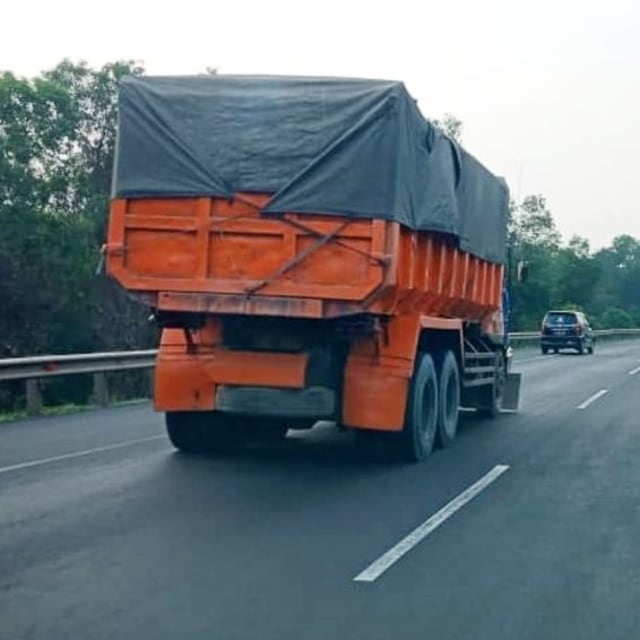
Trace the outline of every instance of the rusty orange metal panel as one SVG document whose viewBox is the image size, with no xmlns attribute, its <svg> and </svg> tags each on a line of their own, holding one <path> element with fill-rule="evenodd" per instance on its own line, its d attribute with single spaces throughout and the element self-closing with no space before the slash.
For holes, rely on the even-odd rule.
<svg viewBox="0 0 640 640">
<path fill-rule="evenodd" d="M 239 314 L 288 317 L 313 318 L 332 317 L 331 313 L 325 310 L 325 306 L 322 300 L 290 297 L 275 297 L 271 296 L 249 297 L 245 295 L 215 295 L 198 293 L 160 292 L 157 298 L 157 306 L 160 310 L 192 312 L 216 314 Z M 359 308 L 353 307 L 350 312 L 355 313 Z M 332 315 L 339 316 L 340 312 Z M 336 302 L 336 308 L 340 308 Z"/>
<path fill-rule="evenodd" d="M 403 358 L 412 364 L 415 357 L 420 331 L 421 314 L 405 314 L 393 317 L 380 332 L 376 339 L 367 338 L 354 342 L 351 347 L 350 355 L 363 356 L 378 359 L 385 357 L 396 358 Z"/>
<path fill-rule="evenodd" d="M 173 348 L 162 348 L 156 363 L 154 398 L 154 405 L 157 411 L 210 410 L 215 408 L 215 388 L 221 384 L 247 386 L 258 386 L 296 389 L 304 387 L 306 369 L 308 358 L 307 354 L 292 354 L 249 352 L 218 350 L 213 353 L 190 355 L 183 353 L 175 353 Z"/>
<path fill-rule="evenodd" d="M 229 350 L 222 346 L 223 336 L 221 319 L 212 315 L 201 329 L 190 331 L 192 352 L 190 351 L 185 331 L 181 329 L 164 329 L 162 333 L 158 362 L 163 364 L 169 362 L 190 363 L 200 377 L 204 376 L 210 383 L 218 384 L 268 386 L 290 388 L 300 388 L 304 387 L 308 357 L 306 353 L 258 352 L 251 351 Z"/>
<path fill-rule="evenodd" d="M 153 233 L 158 232 L 176 232 L 195 233 L 198 228 L 196 219 L 192 217 L 187 217 L 156 215 L 126 214 L 126 228 L 129 233 L 133 230 L 140 231 L 145 231 Z"/>
<path fill-rule="evenodd" d="M 113 200 L 106 253 L 108 272 L 128 289 L 146 297 L 163 295 L 164 304 L 186 311 L 192 302 L 201 311 L 258 314 L 262 308 L 296 317 L 324 317 L 363 312 L 391 315 L 419 313 L 434 316 L 459 316 L 478 321 L 500 305 L 502 268 L 460 251 L 453 237 L 437 233 L 415 232 L 383 220 L 348 220 L 335 216 L 322 216 L 293 213 L 275 217 L 260 217 L 260 209 L 269 199 L 269 194 L 240 194 L 230 199 L 210 198 Z M 278 298 L 290 299 L 280 306 L 273 302 Z M 325 242 L 320 239 L 326 234 L 336 234 Z M 291 304 L 291 299 L 305 300 L 300 305 Z M 252 302 L 238 304 L 243 295 Z"/>
<path fill-rule="evenodd" d="M 303 388 L 305 384 L 305 376 L 308 359 L 308 353 L 284 353 L 241 351 L 231 351 L 220 349 L 213 353 L 201 356 L 195 356 L 211 382 L 215 384 L 274 387 L 283 388 Z"/>
<path fill-rule="evenodd" d="M 195 266 L 195 276 L 198 278 L 208 278 L 208 264 L 210 236 L 209 228 L 211 204 L 211 198 L 201 198 L 198 200 L 197 219 L 197 233 L 196 242 L 197 252 Z"/>
<path fill-rule="evenodd" d="M 324 300 L 362 302 L 378 289 L 375 285 L 363 284 L 359 286 L 351 286 L 347 284 L 342 284 L 331 286 L 325 286 L 321 284 L 308 284 L 284 281 L 265 284 L 263 280 L 257 280 L 253 279 L 242 282 L 229 278 L 214 281 L 198 279 L 185 279 L 181 281 L 167 279 L 155 281 L 153 290 L 160 290 L 187 293 L 195 291 L 216 295 L 243 295 L 249 298 L 262 296 L 281 297 L 294 297 Z M 128 289 L 134 291 L 147 291 L 149 287 L 151 278 L 140 276 L 128 278 Z M 358 310 L 362 312 L 368 309 L 360 304 Z M 260 288 L 260 293 L 252 293 L 253 288 Z M 185 271 L 190 263 L 185 261 Z"/>
<path fill-rule="evenodd" d="M 420 316 L 420 324 L 422 328 L 462 331 L 462 320 L 455 318 L 444 318 L 429 316 Z"/>
<path fill-rule="evenodd" d="M 189 332 L 193 343 L 198 353 L 205 353 L 210 352 L 222 343 L 222 325 L 218 317 L 210 316 L 203 327 Z M 184 329 L 170 328 L 164 328 L 161 335 L 160 345 L 161 355 L 174 354 L 185 355 L 187 352 L 187 341 Z"/>
<path fill-rule="evenodd" d="M 386 431 L 399 431 L 403 428 L 407 395 L 409 387 L 409 378 L 402 376 L 394 376 L 381 367 L 375 369 L 371 367 L 353 367 L 348 369 L 345 376 L 342 412 L 342 422 L 349 427 Z"/>
<path fill-rule="evenodd" d="M 258 234 L 248 233 L 248 228 L 244 234 L 230 232 L 228 228 L 212 234 L 209 252 L 209 262 L 210 266 L 208 276 L 212 283 L 221 280 L 236 282 L 236 291 L 242 291 L 245 285 L 268 277 L 272 274 L 288 259 L 284 233 Z"/>
<path fill-rule="evenodd" d="M 482 306 L 488 305 L 489 299 L 488 300 L 489 276 L 489 264 L 486 262 L 482 262 L 482 285 L 481 289 L 482 291 L 481 298 L 481 302 Z"/>
<path fill-rule="evenodd" d="M 156 411 L 172 411 L 211 410 L 215 408 L 215 388 L 200 363 L 194 359 L 178 358 L 167 358 L 160 356 L 157 360 L 154 377 L 154 407 Z"/>
<path fill-rule="evenodd" d="M 136 288 L 135 283 L 141 279 L 149 284 L 155 280 L 167 279 L 187 281 L 197 280 L 196 268 L 198 251 L 197 237 L 195 233 L 153 231 L 153 233 L 136 230 L 127 230 L 125 267 L 131 289 Z"/>
<path fill-rule="evenodd" d="M 126 208 L 127 202 L 123 200 L 117 200 L 112 203 L 108 226 L 108 241 L 105 247 L 107 262 L 107 267 L 112 266 L 120 266 L 124 255 L 125 227 Z"/>
<path fill-rule="evenodd" d="M 222 216 L 216 213 L 214 204 L 210 224 L 212 232 L 227 234 L 239 234 L 249 236 L 261 235 L 274 236 L 282 236 L 289 233 L 294 233 L 300 236 L 316 236 L 328 233 L 346 221 L 342 218 L 334 217 L 333 222 L 324 219 L 320 216 L 285 216 L 281 218 L 258 218 L 256 213 L 250 216 Z M 375 227 L 369 223 L 358 220 L 354 220 L 340 232 L 337 241 L 341 244 L 343 239 L 348 238 L 368 240 L 371 244 Z M 367 254 L 374 258 L 373 251 Z M 384 231 L 387 225 L 394 224 L 385 222 Z"/>
<path fill-rule="evenodd" d="M 370 374 L 374 374 L 389 375 L 406 378 L 410 378 L 413 372 L 414 362 L 414 358 L 405 358 L 378 356 L 365 356 L 354 352 L 348 358 L 346 370 L 351 371 L 357 370 L 362 371 L 366 370 Z"/>
<path fill-rule="evenodd" d="M 126 207 L 127 214 L 143 216 L 176 216 L 181 217 L 196 216 L 197 212 L 199 199 L 195 198 L 163 199 L 141 198 L 125 200 L 114 200 L 114 202 L 124 202 Z"/>
<path fill-rule="evenodd" d="M 408 386 L 413 370 L 421 328 L 421 316 L 418 314 L 395 316 L 388 324 L 384 333 L 376 338 L 361 339 L 352 344 L 345 369 L 343 388 L 343 421 L 348 426 L 385 430 L 401 430 L 403 425 L 407 399 Z"/>
<path fill-rule="evenodd" d="M 389 224 L 383 220 L 372 220 L 371 223 L 372 227 L 371 242 L 371 254 L 373 258 L 387 259 L 389 256 L 386 248 Z"/>
<path fill-rule="evenodd" d="M 470 257 L 468 253 L 460 253 L 458 257 L 458 262 L 455 276 L 452 280 L 452 297 L 451 314 L 458 316 L 462 313 L 464 318 L 465 304 L 465 291 L 466 281 L 468 276 L 469 262 Z"/>
<path fill-rule="evenodd" d="M 327 244 L 310 253 L 296 268 L 291 270 L 288 275 L 289 279 L 297 283 L 312 282 L 330 287 L 341 282 L 347 282 L 352 286 L 371 285 L 375 286 L 381 282 L 380 268 L 371 264 L 371 259 L 367 254 L 371 247 L 371 238 L 365 240 L 345 239 L 342 244 Z M 299 235 L 295 247 L 295 254 L 310 250 L 316 239 Z M 345 250 L 347 246 L 355 249 L 355 251 Z"/>
</svg>

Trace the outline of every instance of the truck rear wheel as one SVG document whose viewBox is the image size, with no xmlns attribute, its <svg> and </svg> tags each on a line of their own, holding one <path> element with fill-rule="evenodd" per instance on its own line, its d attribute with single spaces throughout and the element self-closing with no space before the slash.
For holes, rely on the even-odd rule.
<svg viewBox="0 0 640 640">
<path fill-rule="evenodd" d="M 427 354 L 420 354 L 418 358 L 411 382 L 404 428 L 400 435 L 401 441 L 401 450 L 404 458 L 412 462 L 419 462 L 425 460 L 432 451 L 436 437 L 438 417 L 438 382 L 434 362 L 431 356 Z"/>
<path fill-rule="evenodd" d="M 437 421 L 437 440 L 440 447 L 449 447 L 455 439 L 457 432 L 459 417 L 460 393 L 460 378 L 458 365 L 455 355 L 451 350 L 447 350 L 440 361 L 438 368 L 438 387 L 439 391 Z"/>
<path fill-rule="evenodd" d="M 257 418 L 252 417 L 250 418 L 242 418 L 238 427 L 247 432 L 245 433 L 248 440 L 261 444 L 268 444 L 277 442 L 285 438 L 289 427 L 280 420 Z"/>
<path fill-rule="evenodd" d="M 165 423 L 168 437 L 172 445 L 180 451 L 187 453 L 203 453 L 206 449 L 206 423 L 205 419 L 206 415 L 200 412 L 167 412 L 165 415 Z"/>
<path fill-rule="evenodd" d="M 185 453 L 193 454 L 227 452 L 239 448 L 246 439 L 246 433 L 239 425 L 233 424 L 229 417 L 220 413 L 205 411 L 188 411 L 184 412 L 166 412 L 165 420 L 168 437 L 175 448 Z"/>
</svg>

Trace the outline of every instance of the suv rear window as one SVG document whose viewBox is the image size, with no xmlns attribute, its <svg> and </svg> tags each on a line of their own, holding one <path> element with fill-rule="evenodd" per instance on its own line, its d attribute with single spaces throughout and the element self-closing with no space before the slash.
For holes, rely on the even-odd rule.
<svg viewBox="0 0 640 640">
<path fill-rule="evenodd" d="M 545 323 L 551 325 L 563 325 L 576 324 L 577 320 L 577 317 L 575 313 L 568 312 L 566 313 L 548 313 L 545 319 Z"/>
</svg>

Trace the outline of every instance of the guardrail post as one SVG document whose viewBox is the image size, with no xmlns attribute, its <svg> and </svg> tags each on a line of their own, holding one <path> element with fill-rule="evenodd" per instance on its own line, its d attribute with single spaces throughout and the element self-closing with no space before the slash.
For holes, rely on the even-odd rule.
<svg viewBox="0 0 640 640">
<path fill-rule="evenodd" d="M 93 399 L 96 404 L 101 407 L 107 407 L 109 404 L 109 393 L 106 375 L 104 372 L 98 372 L 93 374 Z"/>
<path fill-rule="evenodd" d="M 32 379 L 26 379 L 26 406 L 27 414 L 31 416 L 37 415 L 41 413 L 43 404 L 39 381 L 38 379 Z"/>
</svg>

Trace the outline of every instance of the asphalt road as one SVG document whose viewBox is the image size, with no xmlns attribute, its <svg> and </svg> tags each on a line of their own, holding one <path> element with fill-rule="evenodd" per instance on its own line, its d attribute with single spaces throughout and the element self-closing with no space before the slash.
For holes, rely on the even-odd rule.
<svg viewBox="0 0 640 640">
<path fill-rule="evenodd" d="M 524 373 L 522 413 L 487 422 L 467 415 L 453 449 L 436 452 L 425 465 L 393 465 L 355 446 L 353 436 L 323 425 L 306 434 L 292 434 L 279 446 L 252 450 L 227 460 L 186 457 L 174 452 L 164 438 L 162 420 L 145 405 L 0 425 L 0 639 L 274 639 L 530 639 L 633 639 L 640 626 L 640 376 L 628 373 L 640 366 L 640 341 L 598 346 L 596 356 L 524 356 L 516 367 Z M 354 581 L 357 575 L 498 465 L 510 467 L 409 549 L 373 582 Z"/>
</svg>

